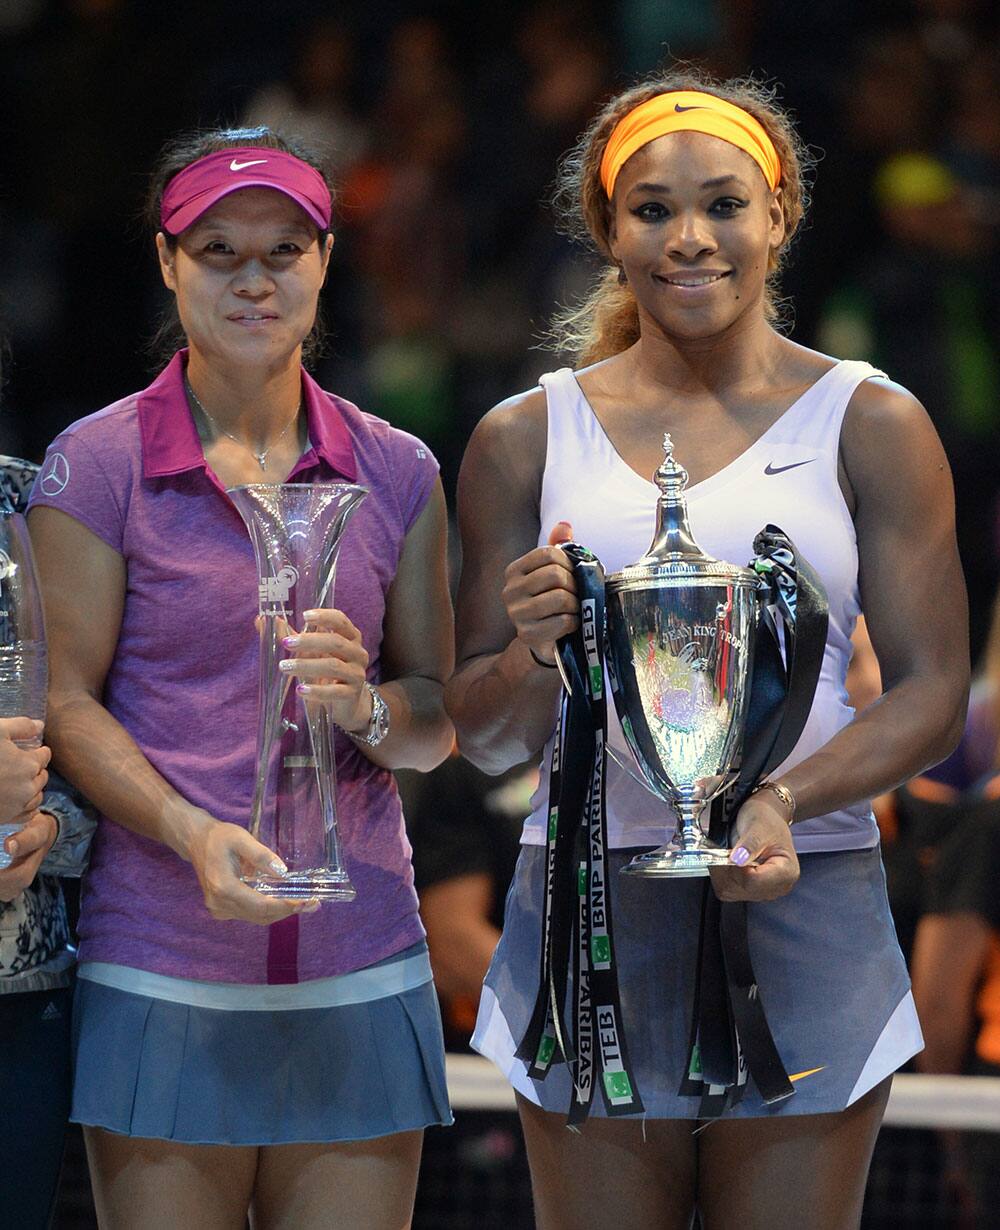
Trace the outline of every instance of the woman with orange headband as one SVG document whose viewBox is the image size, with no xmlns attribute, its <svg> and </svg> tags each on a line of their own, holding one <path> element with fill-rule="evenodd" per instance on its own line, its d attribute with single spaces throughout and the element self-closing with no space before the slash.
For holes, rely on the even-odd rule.
<svg viewBox="0 0 1000 1230">
<path fill-rule="evenodd" d="M 531 1162 L 540 1229 L 633 1225 L 687 1228 L 696 1208 L 707 1230 L 808 1225 L 812 1230 L 858 1225 L 871 1155 L 893 1072 L 923 1045 L 886 900 L 870 799 L 948 753 L 960 733 L 967 686 L 966 603 L 953 530 L 953 499 L 947 461 L 923 407 L 867 363 L 838 360 L 800 346 L 777 329 L 774 275 L 804 213 L 804 150 L 773 99 L 752 83 L 662 79 L 610 101 L 565 162 L 560 198 L 608 265 L 585 304 L 566 314 L 557 339 L 578 365 L 541 377 L 541 387 L 510 399 L 487 414 L 465 456 L 458 497 L 465 559 L 458 601 L 458 668 L 446 695 L 465 755 L 494 773 L 527 757 L 541 755 L 541 785 L 525 828 L 502 939 L 490 968 L 474 1044 L 501 1067 L 516 1090 Z M 711 869 L 711 887 L 725 916 L 740 919 L 755 978 L 739 985 L 742 1008 L 764 1009 L 773 1047 L 746 1026 L 731 992 L 733 978 L 700 928 L 713 906 L 698 878 L 665 882 L 616 875 L 638 847 L 660 845 L 674 828 L 670 812 L 609 759 L 606 773 L 607 885 L 614 918 L 621 1033 L 628 1039 L 617 1065 L 609 1061 L 603 1008 L 589 1005 L 592 1046 L 559 1063 L 524 1042 L 549 1002 L 547 984 L 539 997 L 549 778 L 567 775 L 567 748 L 553 765 L 553 733 L 559 709 L 558 641 L 579 627 L 579 598 L 570 556 L 558 545 L 573 539 L 594 551 L 609 572 L 647 550 L 658 489 L 648 480 L 661 462 L 664 432 L 691 478 L 686 495 L 694 537 L 712 556 L 744 564 L 753 555 L 755 534 L 768 522 L 781 526 L 821 579 L 830 602 L 817 691 L 794 751 L 737 811 L 728 864 Z M 850 632 L 864 606 L 886 693 L 857 717 L 846 704 Z M 731 1080 L 711 1080 L 706 1023 L 725 1033 Z M 579 1105 L 589 1070 L 595 1093 L 577 1132 L 566 1131 L 566 1110 Z M 715 1016 L 704 1010 L 709 990 L 730 981 L 729 1016 L 724 1000 Z M 623 744 L 609 713 L 608 745 Z"/>
</svg>

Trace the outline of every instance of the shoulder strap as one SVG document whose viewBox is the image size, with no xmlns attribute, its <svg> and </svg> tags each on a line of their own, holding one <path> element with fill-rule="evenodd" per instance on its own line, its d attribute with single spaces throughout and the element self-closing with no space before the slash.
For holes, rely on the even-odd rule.
<svg viewBox="0 0 1000 1230">
<path fill-rule="evenodd" d="M 810 408 L 813 416 L 818 415 L 828 425 L 828 429 L 835 432 L 838 442 L 842 422 L 848 406 L 859 385 L 872 378 L 888 379 L 884 372 L 864 360 L 841 360 L 831 374 L 832 378 L 826 386 L 818 405 Z"/>
<path fill-rule="evenodd" d="M 581 394 L 571 368 L 563 368 L 556 371 L 542 375 L 538 381 L 545 392 L 547 408 L 547 425 L 548 457 L 565 457 L 572 446 L 573 438 L 579 436 L 581 421 L 580 410 Z M 574 456 L 578 450 L 572 449 Z"/>
</svg>

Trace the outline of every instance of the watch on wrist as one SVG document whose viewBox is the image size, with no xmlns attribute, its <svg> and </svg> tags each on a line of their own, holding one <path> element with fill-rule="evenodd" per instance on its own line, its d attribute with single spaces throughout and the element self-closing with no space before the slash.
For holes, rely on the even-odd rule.
<svg viewBox="0 0 1000 1230">
<path fill-rule="evenodd" d="M 364 686 L 370 694 L 372 703 L 372 710 L 367 730 L 363 732 L 345 732 L 355 741 L 375 748 L 385 739 L 389 732 L 390 713 L 389 708 L 377 689 L 367 681 Z"/>
</svg>

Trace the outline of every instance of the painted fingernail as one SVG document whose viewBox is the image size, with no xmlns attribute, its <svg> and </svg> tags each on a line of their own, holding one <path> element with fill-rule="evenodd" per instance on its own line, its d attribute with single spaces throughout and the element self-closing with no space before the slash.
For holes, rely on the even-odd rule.
<svg viewBox="0 0 1000 1230">
<path fill-rule="evenodd" d="M 294 659 L 285 659 L 279 661 L 278 666 L 281 671 L 289 672 L 294 670 L 296 666 L 296 663 Z"/>
<path fill-rule="evenodd" d="M 283 638 L 281 643 L 285 648 L 292 649 L 298 646 L 300 642 L 300 638 L 294 634 Z"/>
<path fill-rule="evenodd" d="M 738 846 L 732 852 L 731 857 L 731 861 L 738 866 L 744 866 L 750 861 L 750 853 L 744 846 Z"/>
<path fill-rule="evenodd" d="M 279 859 L 273 859 L 269 865 L 271 870 L 277 875 L 284 876 L 288 874 L 288 867 Z"/>
<path fill-rule="evenodd" d="M 6 848 L 9 855 L 13 857 L 16 857 L 19 851 L 19 847 L 17 841 L 11 838 Z"/>
<path fill-rule="evenodd" d="M 299 909 L 301 913 L 306 913 L 311 914 L 317 912 L 320 907 L 320 900 L 314 899 Z"/>
<path fill-rule="evenodd" d="M 303 613 L 304 617 L 307 621 L 311 621 L 321 616 L 323 612 L 322 609 L 311 609 L 313 610 L 308 610 Z"/>
<path fill-rule="evenodd" d="M 299 694 L 306 695 L 312 692 L 312 686 L 301 683 L 296 685 L 296 692 Z"/>
</svg>

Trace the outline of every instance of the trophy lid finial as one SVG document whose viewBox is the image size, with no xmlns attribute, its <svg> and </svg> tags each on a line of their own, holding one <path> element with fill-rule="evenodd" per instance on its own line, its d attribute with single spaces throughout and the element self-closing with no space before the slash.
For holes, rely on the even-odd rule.
<svg viewBox="0 0 1000 1230">
<path fill-rule="evenodd" d="M 757 587 L 758 583 L 751 571 L 717 559 L 702 550 L 693 535 L 689 519 L 685 489 L 689 480 L 688 472 L 674 457 L 672 435 L 663 433 L 664 458 L 651 478 L 659 492 L 656 504 L 656 521 L 653 539 L 646 553 L 633 563 L 608 577 L 607 584 L 612 591 L 617 587 L 631 590 L 656 589 L 680 584 L 679 577 L 688 585 L 694 577 L 728 585 L 735 583 Z"/>
<path fill-rule="evenodd" d="M 672 435 L 666 432 L 663 438 L 664 458 L 652 478 L 661 493 L 658 501 L 656 533 L 647 553 L 638 563 L 653 564 L 684 559 L 709 559 L 696 543 L 691 532 L 684 493 L 689 480 L 688 472 L 674 457 Z"/>
<path fill-rule="evenodd" d="M 673 441 L 670 433 L 664 433 L 663 446 L 665 455 L 663 461 L 653 476 L 654 481 L 661 491 L 661 496 L 676 499 L 680 498 L 687 485 L 689 476 L 684 467 L 673 456 Z"/>
</svg>

